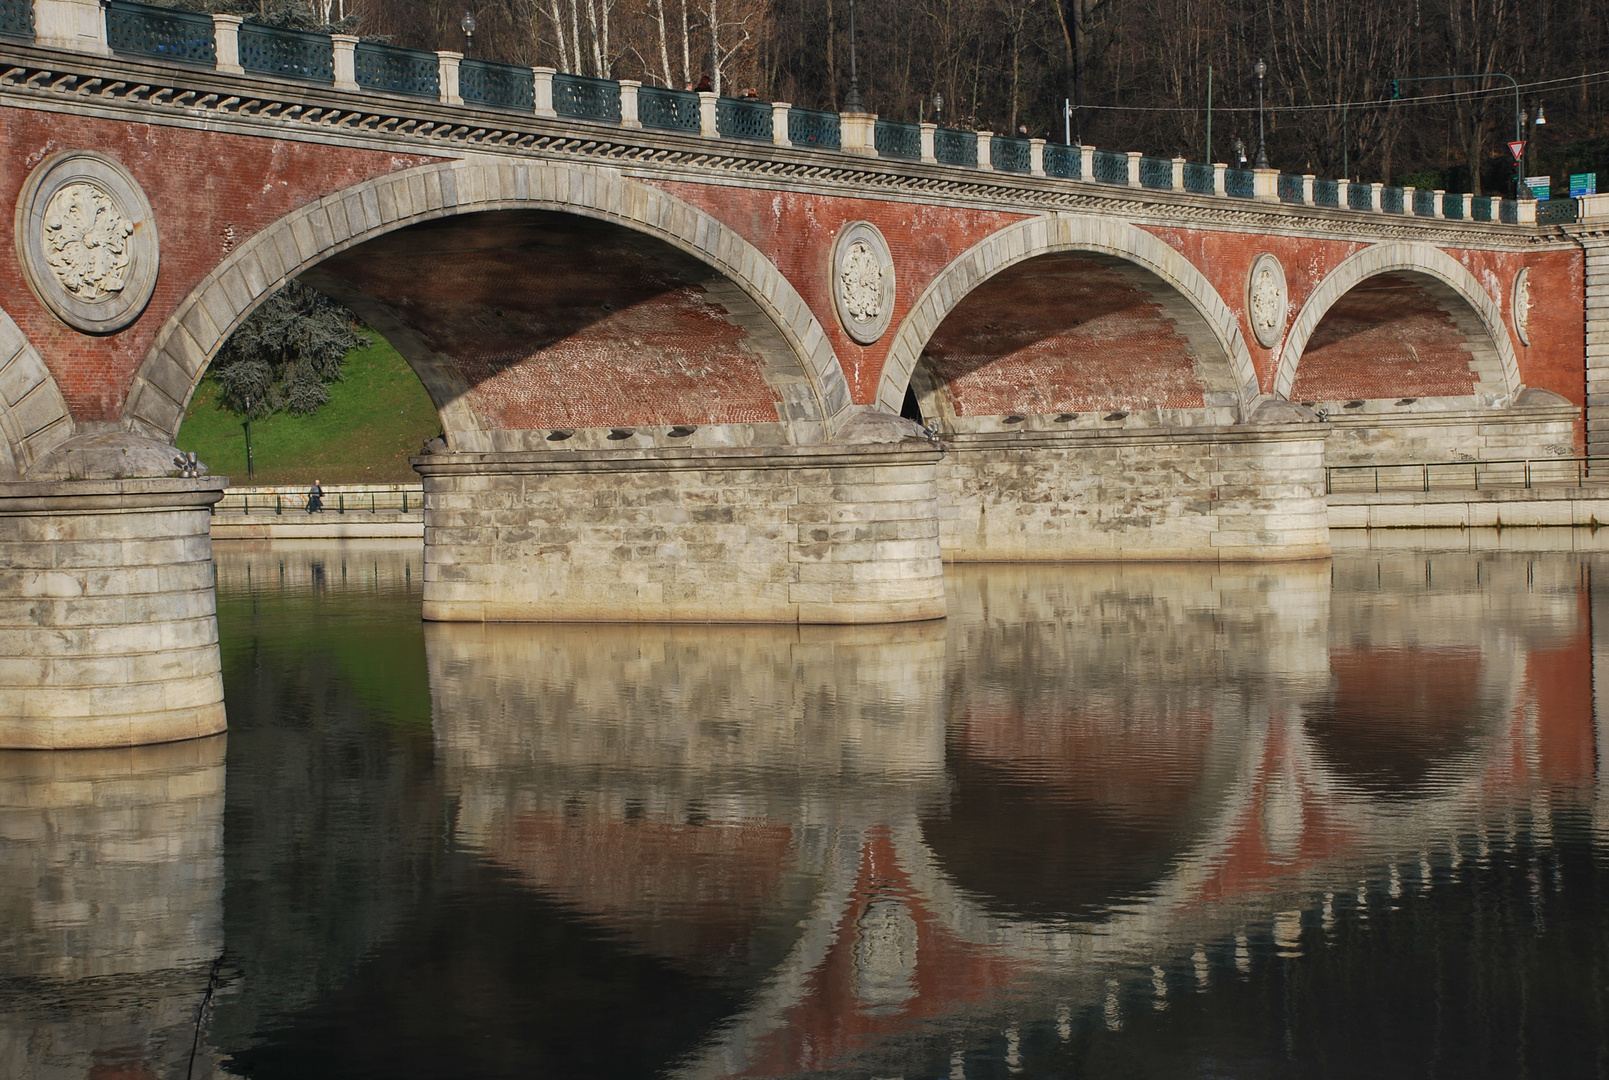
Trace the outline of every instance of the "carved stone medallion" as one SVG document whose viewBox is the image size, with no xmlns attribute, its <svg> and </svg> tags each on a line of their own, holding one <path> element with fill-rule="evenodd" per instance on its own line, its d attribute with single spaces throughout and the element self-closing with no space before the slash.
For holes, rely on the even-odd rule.
<svg viewBox="0 0 1609 1080">
<path fill-rule="evenodd" d="M 851 337 L 861 344 L 872 344 L 886 331 L 892 316 L 894 289 L 894 268 L 887 243 L 874 225 L 864 221 L 847 224 L 839 233 L 832 251 L 832 291 L 839 320 Z"/>
<path fill-rule="evenodd" d="M 136 181 L 118 162 L 100 153 L 70 151 L 49 156 L 34 169 L 23 186 L 16 209 L 15 232 L 20 262 L 29 286 L 42 303 L 65 323 L 86 333 L 103 334 L 117 331 L 137 320 L 154 291 L 159 262 L 158 239 L 150 206 Z"/>
<path fill-rule="evenodd" d="M 1265 348 L 1271 348 L 1278 344 L 1285 331 L 1288 312 L 1288 295 L 1286 279 L 1280 261 L 1273 254 L 1263 253 L 1253 261 L 1246 283 L 1246 308 L 1248 320 L 1258 342 Z"/>
<path fill-rule="evenodd" d="M 1515 276 L 1512 293 L 1511 312 L 1513 327 L 1521 343 L 1530 346 L 1529 329 L 1529 312 L 1533 303 L 1528 268 L 1522 268 Z"/>
</svg>

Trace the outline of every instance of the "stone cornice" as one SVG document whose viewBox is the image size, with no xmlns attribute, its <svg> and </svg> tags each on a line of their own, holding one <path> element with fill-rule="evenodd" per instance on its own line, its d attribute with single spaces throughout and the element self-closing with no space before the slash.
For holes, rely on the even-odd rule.
<svg viewBox="0 0 1609 1080">
<path fill-rule="evenodd" d="M 605 164 L 640 179 L 768 189 L 1036 214 L 1054 211 L 1117 216 L 1138 225 L 1185 227 L 1370 243 L 1393 238 L 1451 247 L 1523 251 L 1575 245 L 1560 229 L 1464 222 L 1242 200 L 985 171 L 646 130 L 322 87 L 13 44 L 0 45 L 0 101 L 11 106 L 289 140 L 329 143 L 447 158 L 488 153 Z"/>
</svg>

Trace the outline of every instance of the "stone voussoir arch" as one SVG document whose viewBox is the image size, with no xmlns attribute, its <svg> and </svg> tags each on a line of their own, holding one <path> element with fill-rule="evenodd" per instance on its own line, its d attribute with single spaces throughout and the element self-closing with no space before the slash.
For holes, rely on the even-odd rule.
<svg viewBox="0 0 1609 1080">
<path fill-rule="evenodd" d="M 0 456 L 0 478 L 11 479 L 25 477 L 30 467 L 75 433 L 75 426 L 59 386 L 39 352 L 8 313 L 0 308 Z"/>
<path fill-rule="evenodd" d="M 1301 357 L 1323 316 L 1352 289 L 1370 278 L 1395 271 L 1436 279 L 1464 301 L 1483 324 L 1499 362 L 1503 382 L 1510 394 L 1516 394 L 1523 388 L 1516 357 L 1499 307 L 1471 272 L 1453 257 L 1433 245 L 1421 242 L 1390 242 L 1373 245 L 1345 258 L 1318 285 L 1293 320 L 1279 354 L 1274 387 L 1276 394 L 1288 399 L 1294 386 Z"/>
<path fill-rule="evenodd" d="M 1145 269 L 1178 292 L 1206 322 L 1229 365 L 1243 412 L 1250 410 L 1259 393 L 1258 379 L 1236 316 L 1203 274 L 1182 254 L 1152 234 L 1123 220 L 1085 215 L 1055 213 L 1021 221 L 983 239 L 951 262 L 924 290 L 902 322 L 886 359 L 878 389 L 878 408 L 898 414 L 901 410 L 907 385 L 927 343 L 947 315 L 976 287 L 1011 266 L 1044 255 L 1078 251 L 1112 256 Z"/>
<path fill-rule="evenodd" d="M 697 207 L 610 168 L 573 164 L 474 158 L 415 167 L 360 183 L 305 205 L 260 231 L 230 254 L 180 303 L 158 334 L 132 382 L 121 420 L 127 428 L 170 441 L 176 436 L 186 406 L 205 369 L 230 333 L 281 285 L 329 257 L 381 235 L 430 220 L 485 211 L 523 209 L 555 210 L 618 224 L 657 238 L 709 265 L 742 290 L 771 319 L 812 383 L 819 415 L 803 417 L 834 433 L 852 414 L 848 386 L 831 345 L 810 308 L 775 265 L 737 233 Z M 479 422 L 466 403 L 437 403 L 449 432 L 479 429 Z"/>
</svg>

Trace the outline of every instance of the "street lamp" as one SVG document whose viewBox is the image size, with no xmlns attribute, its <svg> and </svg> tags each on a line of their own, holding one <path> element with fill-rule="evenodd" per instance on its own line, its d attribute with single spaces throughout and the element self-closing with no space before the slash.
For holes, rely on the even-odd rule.
<svg viewBox="0 0 1609 1080">
<path fill-rule="evenodd" d="M 944 99 L 942 93 L 936 91 L 933 97 L 933 104 L 935 115 L 935 124 L 941 126 L 942 124 L 942 111 L 944 104 Z"/>
<path fill-rule="evenodd" d="M 844 100 L 844 111 L 851 113 L 864 113 L 866 110 L 858 88 L 858 76 L 856 64 L 856 25 L 854 0 L 849 0 L 851 80 L 849 88 Z"/>
<path fill-rule="evenodd" d="M 1247 163 L 1244 142 L 1238 137 L 1234 141 L 1233 148 L 1239 163 L 1243 168 Z"/>
<path fill-rule="evenodd" d="M 466 40 L 464 57 L 472 57 L 473 35 L 477 26 L 477 22 L 472 13 L 466 12 L 461 21 L 460 25 Z"/>
<path fill-rule="evenodd" d="M 1260 58 L 1255 62 L 1254 71 L 1257 78 L 1259 130 L 1259 136 L 1255 167 L 1259 169 L 1265 169 L 1270 168 L 1264 138 L 1264 81 L 1267 71 L 1266 63 Z"/>
</svg>

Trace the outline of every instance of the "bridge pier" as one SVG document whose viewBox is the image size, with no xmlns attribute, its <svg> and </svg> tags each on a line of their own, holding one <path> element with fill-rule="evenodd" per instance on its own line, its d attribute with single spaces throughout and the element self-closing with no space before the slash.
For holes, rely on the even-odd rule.
<svg viewBox="0 0 1609 1080">
<path fill-rule="evenodd" d="M 638 450 L 437 454 L 413 459 L 425 490 L 424 617 L 442 621 L 673 621 L 840 623 L 906 622 L 942 617 L 945 612 L 935 496 L 938 449 L 921 437 L 895 442 L 816 446 L 646 448 Z"/>
<path fill-rule="evenodd" d="M 225 478 L 96 479 L 0 482 L 0 749 L 52 749 L 129 746 L 189 739 L 224 731 L 225 718 L 216 625 L 208 507 L 222 496 Z M 59 455 L 46 472 L 71 473 L 70 455 Z"/>
</svg>

